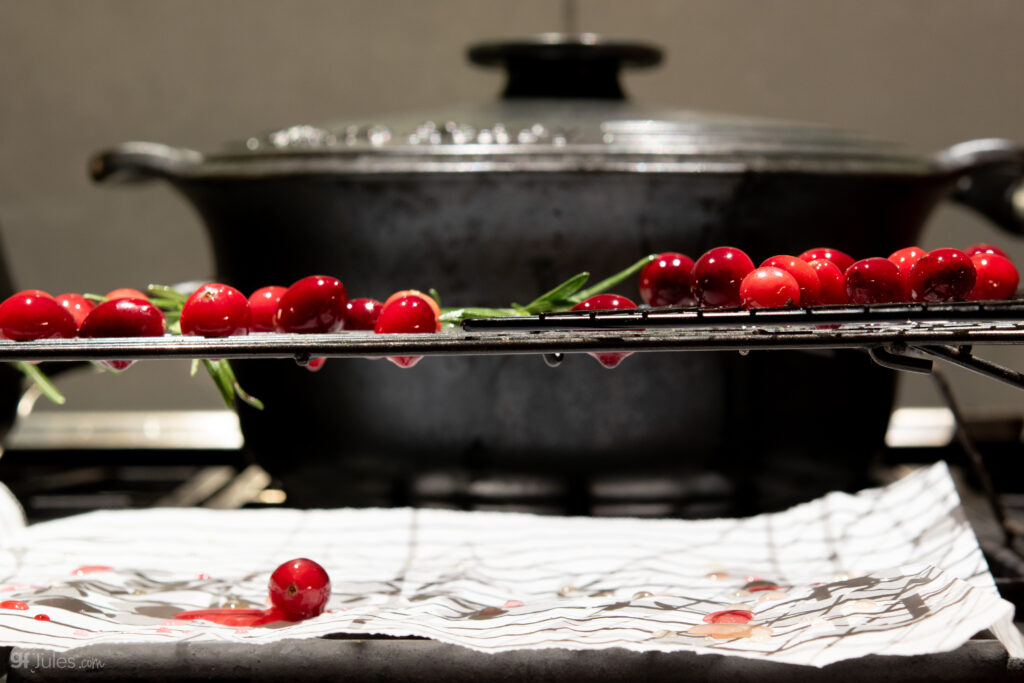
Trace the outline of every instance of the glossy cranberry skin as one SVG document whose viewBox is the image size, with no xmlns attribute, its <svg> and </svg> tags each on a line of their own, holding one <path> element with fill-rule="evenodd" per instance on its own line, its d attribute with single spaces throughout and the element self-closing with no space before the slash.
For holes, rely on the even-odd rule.
<svg viewBox="0 0 1024 683">
<path fill-rule="evenodd" d="M 892 253 L 888 258 L 900 268 L 901 275 L 905 283 L 905 287 L 909 292 L 909 274 L 911 269 L 916 262 L 928 252 L 919 247 L 913 246 L 904 248 Z"/>
<path fill-rule="evenodd" d="M 706 307 L 732 307 L 741 305 L 739 290 L 740 283 L 747 274 L 754 270 L 754 265 L 750 258 L 740 249 L 726 246 L 714 248 L 704 253 L 696 262 L 693 269 L 693 292 L 698 305 Z"/>
<path fill-rule="evenodd" d="M 183 335 L 210 337 L 222 337 L 248 334 L 251 326 L 251 313 L 247 298 L 235 288 L 219 283 L 208 283 L 203 285 L 190 295 L 183 306 L 180 319 L 181 330 Z"/>
<path fill-rule="evenodd" d="M 905 301 L 907 296 L 903 278 L 897 265 L 888 259 L 877 257 L 873 257 L 855 262 L 847 270 L 844 277 L 844 286 L 848 301 L 853 304 L 868 304 L 889 303 Z"/>
<path fill-rule="evenodd" d="M 973 245 L 964 250 L 964 252 L 968 257 L 972 257 L 978 254 L 995 254 L 1007 259 L 1010 260 L 1009 255 L 1003 250 L 997 246 L 985 243 L 978 243 L 980 244 Z"/>
<path fill-rule="evenodd" d="M 430 306 L 421 295 L 412 294 L 395 299 L 390 299 L 383 307 L 377 319 L 374 329 L 375 333 L 381 334 L 402 333 L 434 333 L 438 331 L 439 322 L 435 313 L 434 307 Z M 419 356 L 405 356 L 401 357 L 389 357 L 387 359 L 400 367 L 407 368 L 414 366 L 423 357 Z"/>
<path fill-rule="evenodd" d="M 777 308 L 797 305 L 800 301 L 800 285 L 794 276 L 782 268 L 771 266 L 762 266 L 750 272 L 742 281 L 740 287 L 740 293 L 742 304 L 745 308 Z"/>
<path fill-rule="evenodd" d="M 844 282 L 844 274 L 833 261 L 826 259 L 816 259 L 809 262 L 809 266 L 813 268 L 818 278 L 820 287 L 819 294 L 819 303 L 826 305 L 839 305 L 848 303 Z"/>
<path fill-rule="evenodd" d="M 851 256 L 837 249 L 826 247 L 817 247 L 806 251 L 799 255 L 801 259 L 808 262 L 818 259 L 827 259 L 831 261 L 845 274 L 846 270 L 856 261 Z"/>
<path fill-rule="evenodd" d="M 435 299 L 430 295 L 415 289 L 397 291 L 389 296 L 383 303 L 383 307 L 386 307 L 393 302 L 399 299 L 410 296 L 414 296 L 419 298 L 431 308 L 437 321 L 436 331 L 440 331 L 442 325 L 440 320 L 441 312 L 439 305 Z"/>
<path fill-rule="evenodd" d="M 149 297 L 145 293 L 133 288 L 118 288 L 107 293 L 105 297 L 108 300 L 113 300 L 123 298 L 139 299 L 148 301 Z"/>
<path fill-rule="evenodd" d="M 39 290 L 26 290 L 17 293 L 0 303 L 0 338 L 16 341 L 27 341 L 43 339 L 76 337 L 77 326 L 71 313 L 63 307 L 50 295 Z"/>
<path fill-rule="evenodd" d="M 280 286 L 267 286 L 258 289 L 250 295 L 248 300 L 251 316 L 251 332 L 271 332 L 275 330 L 274 319 L 281 297 L 287 288 Z"/>
<path fill-rule="evenodd" d="M 1001 300 L 1013 298 L 1016 294 L 1019 281 L 1019 274 L 1012 262 L 1008 258 L 992 253 L 980 252 L 971 257 L 976 273 L 976 282 L 967 300 Z"/>
<path fill-rule="evenodd" d="M 810 266 L 808 262 L 798 257 L 787 255 L 778 255 L 765 260 L 760 267 L 775 267 L 780 268 L 790 274 L 798 283 L 800 292 L 799 305 L 808 306 L 819 303 L 821 286 L 816 271 Z"/>
<path fill-rule="evenodd" d="M 673 252 L 666 252 L 658 255 L 641 269 L 639 276 L 639 290 L 642 300 L 650 306 L 692 306 L 697 304 L 692 292 L 694 261 L 683 253 Z"/>
<path fill-rule="evenodd" d="M 378 318 L 384 306 L 383 302 L 368 298 L 357 298 L 348 301 L 346 307 L 345 330 L 374 330 Z"/>
<path fill-rule="evenodd" d="M 636 304 L 628 298 L 615 294 L 606 293 L 593 296 L 575 305 L 571 310 L 576 311 L 592 311 L 629 309 L 637 308 Z M 610 369 L 614 368 L 632 352 L 608 352 L 606 353 L 588 353 L 593 357 L 604 367 Z"/>
<path fill-rule="evenodd" d="M 309 559 L 297 558 L 284 563 L 277 568 L 271 575 L 268 586 L 271 603 L 287 620 L 296 621 L 312 618 L 323 613 L 331 594 L 331 582 L 327 573 L 321 565 Z"/>
<path fill-rule="evenodd" d="M 87 315 L 97 305 L 92 301 L 76 293 L 65 293 L 57 296 L 56 301 L 71 314 L 77 327 L 79 328 Z"/>
<path fill-rule="evenodd" d="M 83 322 L 80 332 L 80 337 L 91 338 L 114 337 L 160 337 L 166 332 L 166 322 L 163 312 L 148 301 L 128 298 L 120 298 L 101 303 L 92 310 Z M 116 360 L 114 361 L 99 361 L 104 365 L 116 370 L 124 370 L 135 362 Z"/>
<path fill-rule="evenodd" d="M 912 300 L 916 302 L 942 302 L 966 300 L 974 287 L 976 280 L 976 274 L 972 260 L 963 252 L 949 247 L 934 250 L 923 256 L 911 267 L 907 282 Z"/>
<path fill-rule="evenodd" d="M 281 297 L 275 317 L 275 329 L 280 332 L 299 333 L 326 333 L 335 332 L 343 328 L 347 301 L 347 295 L 343 284 L 337 279 L 329 276 L 315 275 L 302 278 L 287 289 Z"/>
</svg>

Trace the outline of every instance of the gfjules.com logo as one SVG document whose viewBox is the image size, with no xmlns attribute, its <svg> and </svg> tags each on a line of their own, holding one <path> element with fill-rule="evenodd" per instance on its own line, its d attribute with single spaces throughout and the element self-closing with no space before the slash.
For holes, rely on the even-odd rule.
<svg viewBox="0 0 1024 683">
<path fill-rule="evenodd" d="M 51 651 L 37 650 L 23 650 L 15 649 L 10 653 L 9 664 L 10 669 L 25 669 L 78 670 L 82 671 L 93 670 L 102 670 L 104 666 L 102 660 L 96 657 L 90 657 L 71 655 Z"/>
</svg>

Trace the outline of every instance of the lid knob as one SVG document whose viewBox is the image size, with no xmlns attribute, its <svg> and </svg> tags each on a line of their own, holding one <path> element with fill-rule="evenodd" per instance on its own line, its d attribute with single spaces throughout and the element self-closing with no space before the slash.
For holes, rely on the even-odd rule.
<svg viewBox="0 0 1024 683">
<path fill-rule="evenodd" d="M 564 33 L 549 33 L 525 40 L 481 43 L 470 47 L 467 54 L 471 62 L 484 66 L 503 66 L 509 74 L 502 98 L 571 98 L 626 99 L 618 78 L 621 67 L 651 67 L 662 61 L 662 49 L 642 43 L 612 41 L 591 33 L 570 34 Z"/>
</svg>

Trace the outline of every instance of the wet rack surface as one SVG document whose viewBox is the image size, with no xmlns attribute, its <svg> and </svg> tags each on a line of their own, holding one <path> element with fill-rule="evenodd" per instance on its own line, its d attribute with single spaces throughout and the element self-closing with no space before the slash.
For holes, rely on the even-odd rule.
<svg viewBox="0 0 1024 683">
<path fill-rule="evenodd" d="M 934 357 L 1024 389 L 1024 374 L 973 356 L 972 344 L 1024 344 L 1024 300 L 997 302 L 976 302 L 827 306 L 784 309 L 642 309 L 590 312 L 585 311 L 464 320 L 462 328 L 437 334 L 399 334 L 377 335 L 370 332 L 344 332 L 328 334 L 290 334 L 262 333 L 218 339 L 175 336 L 138 338 L 60 339 L 25 342 L 0 341 L 0 361 L 77 361 L 111 359 L 204 358 L 291 358 L 304 365 L 313 356 L 328 357 L 541 354 L 554 366 L 564 353 L 608 352 L 727 351 L 864 348 L 878 364 L 902 371 L 929 372 Z"/>
</svg>

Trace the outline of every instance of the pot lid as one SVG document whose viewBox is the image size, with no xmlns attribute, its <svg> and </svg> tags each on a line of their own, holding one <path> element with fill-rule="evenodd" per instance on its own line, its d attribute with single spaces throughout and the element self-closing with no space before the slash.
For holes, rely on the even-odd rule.
<svg viewBox="0 0 1024 683">
<path fill-rule="evenodd" d="M 930 163 L 891 144 L 853 132 L 819 125 L 645 105 L 627 100 L 618 81 L 620 69 L 650 67 L 661 62 L 662 50 L 643 43 L 614 41 L 591 34 L 551 33 L 526 40 L 482 43 L 468 49 L 469 60 L 481 66 L 504 67 L 509 75 L 501 99 L 494 102 L 399 115 L 316 124 L 300 124 L 252 136 L 204 158 L 211 162 L 310 157 L 325 169 L 370 172 L 470 170 L 676 170 L 696 164 L 703 170 L 715 169 L 912 173 L 929 173 Z"/>
</svg>

